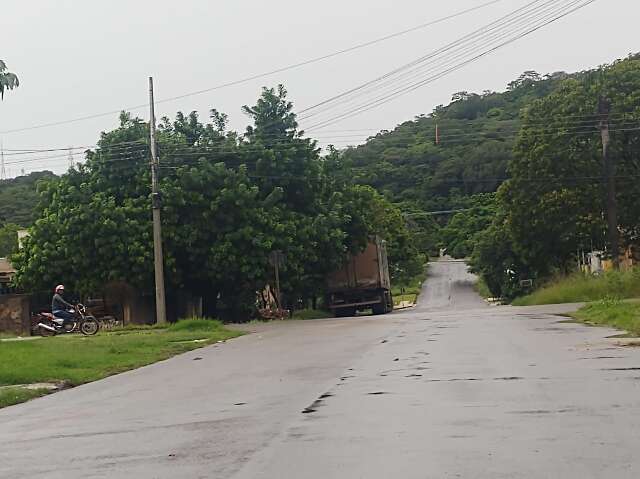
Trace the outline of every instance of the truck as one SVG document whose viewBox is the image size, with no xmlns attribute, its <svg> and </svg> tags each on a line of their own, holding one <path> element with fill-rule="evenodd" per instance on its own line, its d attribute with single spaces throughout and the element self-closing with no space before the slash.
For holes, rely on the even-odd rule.
<svg viewBox="0 0 640 479">
<path fill-rule="evenodd" d="M 358 311 L 371 309 L 374 314 L 384 314 L 393 311 L 393 303 L 386 246 L 386 242 L 377 236 L 370 239 L 365 249 L 359 253 L 348 257 L 343 267 L 329 275 L 327 279 L 327 305 L 336 317 L 343 317 L 354 316 Z"/>
</svg>

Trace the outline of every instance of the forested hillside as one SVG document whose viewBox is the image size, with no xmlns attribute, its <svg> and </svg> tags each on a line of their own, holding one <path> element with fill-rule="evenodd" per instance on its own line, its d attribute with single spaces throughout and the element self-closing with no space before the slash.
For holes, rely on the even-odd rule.
<svg viewBox="0 0 640 479">
<path fill-rule="evenodd" d="M 53 173 L 46 171 L 33 173 L 29 175 L 6 180 L 0 180 L 0 257 L 7 257 L 18 250 L 17 232 L 20 228 L 30 227 L 36 218 L 36 207 L 38 203 L 37 184 L 40 180 L 54 177 Z"/>
<path fill-rule="evenodd" d="M 574 269 L 582 251 L 605 250 L 613 258 L 605 195 L 607 182 L 603 175 L 600 102 L 610 105 L 611 113 L 606 119 L 609 126 L 614 167 L 612 179 L 618 210 L 616 219 L 620 251 L 638 244 L 640 237 L 638 203 L 640 100 L 640 55 L 632 56 L 592 70 L 571 74 L 560 72 L 544 76 L 530 70 L 509 84 L 505 92 L 455 93 L 450 105 L 436 107 L 431 113 L 400 125 L 392 131 L 383 131 L 361 146 L 348 149 L 342 153 L 344 161 L 352 167 L 357 181 L 372 185 L 402 207 L 409 225 L 428 240 L 418 245 L 431 251 L 443 246 L 456 257 L 473 257 L 473 267 L 484 276 L 494 294 L 511 297 L 518 294 L 521 279 L 533 279 L 537 285 L 554 275 Z M 429 214 L 463 210 L 455 214 Z"/>
<path fill-rule="evenodd" d="M 7 180 L 0 180 L 0 225 L 4 223 L 12 223 L 24 227 L 30 226 L 35 218 L 35 208 L 38 201 L 38 197 L 36 187 L 39 180 L 52 177 L 53 173 L 47 171 L 43 171 Z"/>
<path fill-rule="evenodd" d="M 479 193 L 494 192 L 507 175 L 507 166 L 512 157 L 515 137 L 519 129 L 521 110 L 535 100 L 550 94 L 568 74 L 561 72 L 543 76 L 529 70 L 509 85 L 507 91 L 501 93 L 486 91 L 480 94 L 465 92 L 453 93 L 451 105 L 436 107 L 430 115 L 422 115 L 400 125 L 392 131 L 382 131 L 364 145 L 348 149 L 343 154 L 352 166 L 359 181 L 370 184 L 394 201 L 414 203 L 427 211 L 467 206 L 466 197 Z"/>
</svg>

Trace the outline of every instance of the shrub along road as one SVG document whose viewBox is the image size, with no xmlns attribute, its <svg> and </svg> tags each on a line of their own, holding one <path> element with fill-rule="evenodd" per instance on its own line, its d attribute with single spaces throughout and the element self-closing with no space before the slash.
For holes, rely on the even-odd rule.
<svg viewBox="0 0 640 479">
<path fill-rule="evenodd" d="M 252 325 L 254 333 L 229 342 L 183 354 L 172 359 L 0 411 L 0 477 L 95 478 L 318 478 L 475 478 L 526 477 L 571 478 L 635 478 L 640 464 L 640 404 L 637 395 L 640 349 L 616 347 L 607 337 L 616 331 L 565 322 L 549 313 L 571 311 L 571 306 L 488 307 L 472 292 L 472 279 L 461 262 L 433 263 L 428 281 L 417 308 L 392 315 L 334 320 L 294 321 Z"/>
</svg>

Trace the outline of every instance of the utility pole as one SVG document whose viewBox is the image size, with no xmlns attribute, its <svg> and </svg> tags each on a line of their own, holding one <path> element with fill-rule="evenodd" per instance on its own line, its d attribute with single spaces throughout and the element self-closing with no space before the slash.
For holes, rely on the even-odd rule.
<svg viewBox="0 0 640 479">
<path fill-rule="evenodd" d="M 280 286 L 280 282 L 279 269 L 283 258 L 283 254 L 280 250 L 276 250 L 271 252 L 270 256 L 270 260 L 274 267 L 275 272 L 276 292 L 276 299 L 278 308 L 282 310 L 282 299 Z"/>
<path fill-rule="evenodd" d="M 6 180 L 6 173 L 5 164 L 4 151 L 2 142 L 0 142 L 0 179 L 2 180 Z"/>
<path fill-rule="evenodd" d="M 603 174 L 606 187 L 606 199 L 608 234 L 608 241 L 611 252 L 614 269 L 619 269 L 619 242 L 618 219 L 615 176 L 616 169 L 614 160 L 611 158 L 609 149 L 610 141 L 610 127 L 609 122 L 611 107 L 611 102 L 607 97 L 600 96 L 598 106 L 598 111 L 600 118 L 599 128 L 601 133 L 603 158 Z"/>
<path fill-rule="evenodd" d="M 157 154 L 156 141 L 156 127 L 154 101 L 153 78 L 149 76 L 149 89 L 150 119 L 149 123 L 150 131 L 151 165 L 152 181 L 152 193 L 151 197 L 152 201 L 153 223 L 154 256 L 155 278 L 156 306 L 156 324 L 165 324 L 167 320 L 166 317 L 166 307 L 164 277 L 161 223 L 161 203 L 158 185 L 158 170 L 159 162 Z"/>
</svg>

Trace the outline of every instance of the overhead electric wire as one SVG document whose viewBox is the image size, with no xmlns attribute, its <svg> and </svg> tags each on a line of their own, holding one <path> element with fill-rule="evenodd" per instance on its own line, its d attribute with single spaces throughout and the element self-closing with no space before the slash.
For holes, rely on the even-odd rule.
<svg viewBox="0 0 640 479">
<path fill-rule="evenodd" d="M 167 98 L 156 100 L 156 104 L 166 103 L 189 97 L 203 94 L 229 87 L 238 85 L 319 62 L 344 54 L 364 48 L 426 28 L 485 8 L 505 0 L 492 0 L 477 6 L 473 7 L 406 29 L 329 53 L 265 72 L 260 73 L 229 82 Z M 94 119 L 117 114 L 123 111 L 131 111 L 147 107 L 147 103 L 137 105 L 60 121 L 38 124 L 30 126 L 0 131 L 0 134 L 7 134 L 44 128 Z"/>
<path fill-rule="evenodd" d="M 393 70 L 375 79 L 311 106 L 300 111 L 301 120 L 307 118 L 326 110 L 336 103 L 340 104 L 339 99 L 342 103 L 348 102 L 350 98 L 356 98 L 381 85 L 388 84 L 417 71 L 429 61 L 441 55 L 447 54 L 447 58 L 451 58 L 451 51 L 459 47 L 467 48 L 471 45 L 464 44 L 470 42 L 472 47 L 478 40 L 486 40 L 486 36 L 491 36 L 493 31 L 505 27 L 523 20 L 527 20 L 539 9 L 544 8 L 546 4 L 539 5 L 532 10 L 519 16 L 514 16 L 515 13 L 525 10 L 526 8 L 542 1 L 536 0 L 523 7 L 471 33 L 466 35 L 455 41 L 437 49 L 415 60 Z M 547 0 L 548 4 L 558 0 Z"/>
<path fill-rule="evenodd" d="M 559 130 L 570 129 L 580 126 L 596 128 L 601 121 L 596 113 L 587 115 L 563 115 L 562 119 L 585 118 L 584 120 L 571 120 L 565 124 L 551 123 L 547 120 L 525 121 L 520 119 L 506 120 L 491 120 L 481 119 L 465 122 L 455 119 L 444 119 L 440 124 L 440 139 L 449 138 L 453 136 L 476 136 L 500 134 L 512 130 L 519 131 L 524 127 L 540 127 L 544 129 L 551 127 Z M 51 148 L 36 148 L 4 149 L 5 157 L 54 152 L 72 152 L 79 154 L 89 150 L 96 152 L 109 150 L 126 149 L 133 145 L 137 145 L 148 148 L 148 139 L 114 143 L 103 146 L 95 144 L 71 147 Z M 371 128 L 363 129 L 319 130 L 323 133 L 377 132 L 363 139 L 363 141 L 370 142 L 380 141 L 389 142 L 383 136 L 388 135 L 395 140 L 408 138 L 412 139 L 423 138 L 428 135 L 433 135 L 437 120 L 433 119 L 433 130 L 402 131 L 397 128 L 392 130 L 384 130 Z M 611 116 L 609 122 L 612 128 L 616 128 L 630 122 L 640 122 L 640 116 L 629 117 L 630 113 L 622 113 Z M 361 134 L 352 133 L 344 135 L 315 135 L 311 137 L 302 137 L 301 140 L 309 140 L 313 141 L 349 138 L 362 138 Z M 268 134 L 259 136 L 261 138 L 280 138 L 282 134 Z M 448 121 L 454 122 L 453 126 L 446 126 Z M 495 127 L 500 129 L 487 131 L 487 127 L 491 128 Z M 220 141 L 228 141 L 228 137 L 221 137 Z M 474 127 L 483 128 L 474 132 Z M 238 135 L 237 139 L 243 139 L 242 135 Z M 287 138 L 282 142 L 289 142 Z"/>
<path fill-rule="evenodd" d="M 535 26 L 524 32 L 474 56 L 457 64 L 446 70 L 439 72 L 416 83 L 405 85 L 383 96 L 377 98 L 339 115 L 307 127 L 305 131 L 311 131 L 329 126 L 336 123 L 340 120 L 348 118 L 364 112 L 388 102 L 397 97 L 407 93 L 439 79 L 446 75 L 467 65 L 487 55 L 508 44 L 512 43 L 546 25 L 558 20 L 562 16 L 558 16 Z M 592 3 L 596 0 L 589 0 L 588 3 Z M 586 7 L 586 4 L 581 5 Z"/>
<path fill-rule="evenodd" d="M 161 152 L 162 158 L 171 158 L 204 157 L 209 154 L 216 154 L 229 156 L 233 155 L 240 156 L 257 152 L 263 152 L 266 148 L 261 145 L 253 145 L 249 143 L 244 143 L 233 147 L 229 145 L 221 145 L 217 147 L 180 147 L 176 150 L 171 149 L 165 153 Z M 442 146 L 458 143 L 471 143 L 475 138 L 479 141 L 496 140 L 513 140 L 519 135 L 520 131 L 506 131 L 492 131 L 466 132 L 454 134 L 444 134 L 439 137 Z M 540 137 L 574 136 L 578 137 L 597 134 L 596 125 L 585 126 L 578 125 L 573 127 L 562 127 L 555 131 L 535 132 L 535 136 Z M 120 158 L 109 160 L 103 160 L 103 162 L 116 161 L 125 161 L 129 159 L 140 159 L 140 154 L 148 154 L 148 144 L 140 143 L 138 151 L 131 147 L 127 147 L 114 150 L 108 148 L 95 150 L 94 153 L 100 155 L 116 153 Z M 4 163 L 8 165 L 14 165 L 49 160 L 68 160 L 68 153 L 60 154 L 12 161 Z M 383 140 L 386 147 L 411 147 L 411 140 L 418 139 L 413 135 L 402 138 L 396 138 L 391 142 Z M 621 128 L 610 128 L 610 133 L 634 131 L 640 131 L 640 125 L 635 127 Z M 331 138 L 336 140 L 328 143 L 333 144 L 343 143 L 347 144 L 352 143 L 351 139 Z M 289 138 L 281 141 L 273 141 L 272 145 L 289 144 Z M 78 152 L 73 155 L 83 154 L 85 152 Z M 419 138 L 424 141 L 424 136 Z M 369 142 L 377 140 L 373 138 Z M 131 156 L 137 153 L 135 157 Z"/>
<path fill-rule="evenodd" d="M 306 132 L 329 126 L 347 118 L 363 113 L 379 106 L 400 96 L 415 90 L 471 63 L 477 60 L 538 30 L 596 1 L 597 0 L 587 0 L 579 4 L 579 5 L 540 24 L 536 24 L 518 35 L 480 53 L 442 72 L 412 84 L 404 86 L 393 92 L 342 114 L 329 119 L 306 128 Z"/>
</svg>

